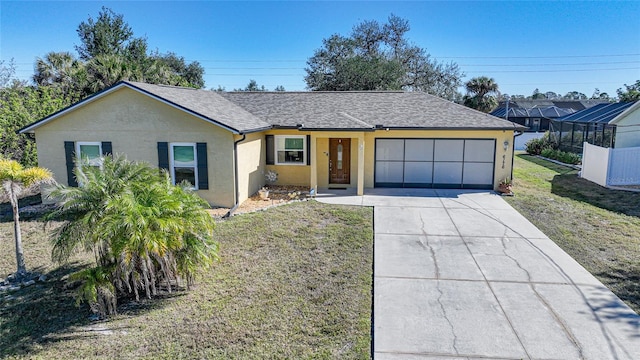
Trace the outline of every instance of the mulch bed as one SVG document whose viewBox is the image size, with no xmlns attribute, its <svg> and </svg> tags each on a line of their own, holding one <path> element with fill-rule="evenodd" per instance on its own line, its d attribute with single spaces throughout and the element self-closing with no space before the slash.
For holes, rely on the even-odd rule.
<svg viewBox="0 0 640 360">
<path fill-rule="evenodd" d="M 257 192 L 246 200 L 234 211 L 234 215 L 253 212 L 263 210 L 271 207 L 286 204 L 296 201 L 307 200 L 310 188 L 303 186 L 268 185 L 269 191 L 269 200 L 263 200 Z M 209 209 L 208 212 L 215 218 L 222 218 L 229 210 L 229 208 L 219 208 Z"/>
</svg>

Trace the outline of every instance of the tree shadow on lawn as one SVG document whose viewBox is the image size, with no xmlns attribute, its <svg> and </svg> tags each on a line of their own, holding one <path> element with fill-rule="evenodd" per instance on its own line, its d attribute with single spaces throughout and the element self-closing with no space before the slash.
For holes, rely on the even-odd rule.
<svg viewBox="0 0 640 360">
<path fill-rule="evenodd" d="M 551 192 L 556 195 L 587 203 L 600 208 L 630 216 L 640 217 L 640 192 L 633 192 L 608 189 L 585 179 L 578 177 L 577 170 L 550 162 L 527 154 L 519 154 L 515 155 L 525 161 L 531 162 L 559 173 L 552 178 L 551 182 L 552 188 Z"/>
<path fill-rule="evenodd" d="M 617 296 L 634 310 L 634 314 L 627 309 L 618 301 L 611 298 L 607 293 L 601 294 L 596 292 L 590 302 L 599 317 L 608 320 L 613 320 L 626 323 L 630 328 L 634 329 L 631 336 L 635 338 L 640 338 L 640 316 L 637 314 L 640 309 L 640 274 L 636 271 L 629 271 L 625 269 L 618 268 L 611 271 L 594 274 L 600 279 L 604 280 L 608 288 L 614 288 Z"/>
<path fill-rule="evenodd" d="M 67 341 L 79 338 L 96 337 L 101 336 L 101 332 L 124 330 L 108 326 L 109 320 L 99 321 L 92 321 L 90 317 L 91 313 L 87 304 L 76 305 L 76 288 L 68 289 L 67 281 L 62 278 L 84 268 L 87 264 L 73 263 L 55 269 L 46 274 L 47 280 L 12 292 L 8 292 L 0 295 L 0 357 L 34 355 L 42 345 L 60 341 Z M 176 291 L 171 294 L 162 294 L 150 300 L 145 299 L 137 302 L 126 299 L 119 299 L 118 306 L 119 316 L 136 316 L 163 306 L 169 300 L 184 295 L 183 291 Z"/>
<path fill-rule="evenodd" d="M 632 192 L 608 189 L 585 179 L 579 177 L 574 173 L 555 175 L 552 181 L 552 193 L 559 196 L 590 204 L 596 207 L 623 214 L 640 218 L 640 192 Z"/>
<path fill-rule="evenodd" d="M 75 292 L 65 288 L 65 282 L 61 277 L 82 269 L 85 265 L 74 263 L 56 269 L 46 274 L 48 280 L 16 291 L 5 293 L 0 300 L 0 316 L 2 320 L 0 324 L 0 352 L 3 356 L 12 355 L 24 355 L 29 354 L 37 343 L 41 343 L 48 335 L 63 332 L 72 326 L 88 322 L 87 316 L 87 309 L 78 309 L 75 305 Z"/>
<path fill-rule="evenodd" d="M 525 161 L 527 161 L 546 168 L 555 172 L 562 174 L 575 173 L 579 171 L 573 168 L 557 164 L 528 154 L 517 154 L 515 156 Z"/>
</svg>

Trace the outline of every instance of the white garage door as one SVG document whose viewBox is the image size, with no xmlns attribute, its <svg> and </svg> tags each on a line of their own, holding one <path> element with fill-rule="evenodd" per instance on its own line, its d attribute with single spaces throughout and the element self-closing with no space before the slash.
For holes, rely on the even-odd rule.
<svg viewBox="0 0 640 360">
<path fill-rule="evenodd" d="M 495 154 L 495 139 L 376 139 L 375 152 L 375 187 L 424 187 L 447 188 L 472 188 L 491 189 L 493 185 Z"/>
</svg>

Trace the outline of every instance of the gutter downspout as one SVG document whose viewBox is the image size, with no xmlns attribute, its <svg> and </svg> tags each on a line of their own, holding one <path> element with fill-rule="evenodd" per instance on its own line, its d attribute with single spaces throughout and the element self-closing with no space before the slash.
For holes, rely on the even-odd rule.
<svg viewBox="0 0 640 360">
<path fill-rule="evenodd" d="M 239 204 L 239 194 L 238 171 L 238 161 L 237 148 L 238 144 L 246 139 L 246 134 L 242 133 L 242 138 L 234 142 L 234 173 L 235 195 L 235 205 L 221 218 L 228 218 L 232 216 L 234 211 L 238 208 Z"/>
</svg>

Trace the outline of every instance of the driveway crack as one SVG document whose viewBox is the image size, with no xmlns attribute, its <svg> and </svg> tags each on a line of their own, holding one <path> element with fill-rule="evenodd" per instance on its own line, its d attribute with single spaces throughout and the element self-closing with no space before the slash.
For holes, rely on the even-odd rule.
<svg viewBox="0 0 640 360">
<path fill-rule="evenodd" d="M 437 284 L 436 288 L 439 293 L 437 300 L 443 315 L 450 328 L 453 338 L 453 342 L 452 346 L 455 351 L 456 355 L 460 353 L 457 347 L 457 337 L 454 326 L 449 318 L 446 310 L 443 303 L 442 304 L 442 299 L 443 293 L 440 287 L 440 281 L 438 280 L 436 282 Z"/>
<path fill-rule="evenodd" d="M 434 248 L 429 241 L 429 238 L 426 232 L 425 227 L 426 225 L 423 217 L 420 212 L 419 216 L 421 223 L 421 230 L 424 237 L 424 242 L 422 237 L 419 238 L 419 244 L 425 249 L 429 251 L 432 260 L 434 265 L 435 271 L 435 278 L 438 279 L 440 278 L 440 271 Z"/>
</svg>

